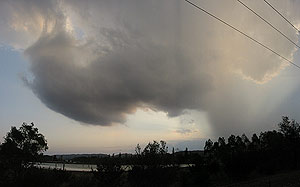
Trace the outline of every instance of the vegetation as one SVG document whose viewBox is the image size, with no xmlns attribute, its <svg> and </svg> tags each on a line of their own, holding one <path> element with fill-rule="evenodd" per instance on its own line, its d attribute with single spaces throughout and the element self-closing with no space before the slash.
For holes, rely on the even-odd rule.
<svg viewBox="0 0 300 187">
<path fill-rule="evenodd" d="M 26 169 L 30 167 L 32 162 L 36 161 L 43 154 L 41 153 L 48 149 L 47 142 L 42 134 L 39 133 L 37 128 L 35 128 L 33 123 L 29 124 L 23 123 L 21 127 L 18 129 L 15 127 L 11 127 L 11 130 L 7 134 L 4 139 L 4 143 L 0 144 L 0 186 L 4 181 L 10 183 L 15 181 L 22 173 Z"/>
<path fill-rule="evenodd" d="M 58 158 L 49 156 L 41 157 L 41 153 L 47 149 L 47 143 L 43 135 L 39 133 L 33 124 L 29 125 L 25 123 L 18 129 L 13 126 L 0 147 L 0 186 L 27 186 L 129 186 L 214 186 L 238 183 L 240 186 L 248 186 L 240 182 L 271 175 L 278 173 L 299 169 L 300 141 L 300 126 L 295 120 L 291 120 L 287 117 L 283 117 L 276 130 L 263 132 L 258 135 L 254 134 L 249 138 L 244 134 L 240 136 L 230 135 L 227 140 L 223 137 L 218 138 L 217 141 L 207 140 L 205 144 L 204 151 L 190 151 L 174 152 L 168 153 L 168 148 L 165 141 L 156 141 L 150 142 L 142 149 L 138 143 L 135 149 L 135 154 L 122 154 L 97 157 L 98 156 L 70 159 L 74 162 L 87 163 L 97 163 L 97 170 L 90 172 L 69 172 L 61 170 L 48 170 L 31 167 L 30 163 L 39 160 L 59 160 Z M 271 182 L 266 180 L 261 186 L 269 186 Z M 298 174 L 293 173 L 293 178 L 298 178 Z M 277 182 L 282 184 L 278 178 L 273 177 Z M 182 164 L 189 164 L 188 167 L 182 167 Z M 279 174 L 276 176 L 284 176 L 288 179 L 286 175 Z"/>
<path fill-rule="evenodd" d="M 258 136 L 254 133 L 250 141 L 245 135 L 239 136 L 231 135 L 226 142 L 222 136 L 215 142 L 208 140 L 205 145 L 206 165 L 207 165 L 213 168 L 214 172 L 223 173 L 231 179 L 240 179 L 248 177 L 252 173 L 256 173 L 271 174 L 280 170 L 295 169 L 299 169 L 299 162 L 298 158 L 300 150 L 300 128 L 298 123 L 293 120 L 291 120 L 287 117 L 283 117 L 281 123 L 279 123 L 279 130 L 268 131 L 262 133 Z"/>
</svg>

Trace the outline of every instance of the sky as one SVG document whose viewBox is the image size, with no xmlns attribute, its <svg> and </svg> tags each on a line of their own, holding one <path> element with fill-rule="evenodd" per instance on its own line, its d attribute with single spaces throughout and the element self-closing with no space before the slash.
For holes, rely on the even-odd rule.
<svg viewBox="0 0 300 187">
<path fill-rule="evenodd" d="M 266 130 L 276 129 L 283 115 L 299 121 L 300 95 L 300 70 L 294 66 L 240 34 L 229 28 L 182 0 L 113 0 L 109 1 L 95 0 L 51 0 L 47 1 L 31 0 L 5 0 L 0 2 L 0 137 L 4 137 L 11 127 L 33 122 L 47 139 L 49 147 L 47 154 L 76 153 L 108 153 L 133 152 L 137 143 L 144 145 L 153 140 L 166 140 L 170 149 L 183 150 L 187 147 L 192 150 L 201 149 L 208 138 L 227 137 L 231 134 L 249 135 Z M 202 7 L 271 48 L 296 64 L 300 65 L 300 56 L 298 48 L 249 11 L 235 0 L 193 0 L 194 3 Z M 242 0 L 246 4 L 271 23 L 294 42 L 298 43 L 299 33 L 262 1 Z M 268 1 L 296 26 L 300 29 L 300 1 L 292 0 L 283 1 L 271 0 Z"/>
</svg>

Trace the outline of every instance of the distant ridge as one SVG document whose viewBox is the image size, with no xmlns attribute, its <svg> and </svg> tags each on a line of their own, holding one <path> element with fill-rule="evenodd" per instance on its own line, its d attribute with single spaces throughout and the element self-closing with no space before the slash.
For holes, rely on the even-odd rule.
<svg viewBox="0 0 300 187">
<path fill-rule="evenodd" d="M 99 158 L 112 156 L 114 155 L 115 157 L 117 156 L 126 157 L 132 155 L 131 153 L 121 153 L 121 155 L 119 154 L 113 154 L 113 155 L 109 154 L 97 153 L 99 154 L 65 154 L 47 155 L 44 156 L 54 156 L 58 159 L 66 160 L 70 160 L 76 158 L 84 157 L 88 158 L 93 157 L 97 157 Z M 204 151 L 202 150 L 195 150 L 191 151 L 188 151 L 188 154 L 196 154 L 203 155 L 204 153 Z M 186 154 L 186 152 L 184 151 L 179 151 L 174 153 L 177 155 L 179 154 Z M 169 154 L 171 154 L 170 152 Z"/>
<path fill-rule="evenodd" d="M 100 153 L 98 154 L 64 154 L 50 155 L 52 156 L 56 156 L 57 159 L 70 160 L 74 158 L 85 157 L 107 157 L 110 155 L 106 154 L 102 154 Z"/>
</svg>

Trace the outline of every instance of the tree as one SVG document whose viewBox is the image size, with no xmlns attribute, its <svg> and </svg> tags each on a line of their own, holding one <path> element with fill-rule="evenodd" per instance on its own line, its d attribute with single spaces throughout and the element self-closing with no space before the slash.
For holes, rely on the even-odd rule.
<svg viewBox="0 0 300 187">
<path fill-rule="evenodd" d="M 168 150 L 168 149 L 167 145 L 165 141 L 161 140 L 160 142 L 160 146 L 159 150 L 160 154 L 167 154 Z"/>
<path fill-rule="evenodd" d="M 159 144 L 157 141 L 153 141 L 153 143 L 151 143 L 149 142 L 144 149 L 142 153 L 144 155 L 153 155 L 162 154 L 162 155 L 167 153 L 168 151 L 168 147 L 166 146 L 166 142 L 161 140 Z"/>
<path fill-rule="evenodd" d="M 204 153 L 208 153 L 212 150 L 213 144 L 212 140 L 208 139 L 205 143 L 204 149 Z"/>
<path fill-rule="evenodd" d="M 250 144 L 250 142 L 248 138 L 245 134 L 241 134 L 243 135 L 241 137 L 243 142 L 246 147 L 248 147 Z"/>
<path fill-rule="evenodd" d="M 299 123 L 294 120 L 290 120 L 287 116 L 283 116 L 282 119 L 282 123 L 281 121 L 278 125 L 279 127 L 279 131 L 286 137 L 293 140 L 298 139 L 299 139 L 300 135 L 300 128 Z"/>
<path fill-rule="evenodd" d="M 139 144 L 137 144 L 136 148 L 135 146 L 135 151 L 137 155 L 141 155 L 141 148 Z"/>
<path fill-rule="evenodd" d="M 226 144 L 225 138 L 223 137 L 219 137 L 218 140 L 219 147 L 224 147 Z"/>
<path fill-rule="evenodd" d="M 235 135 L 231 135 L 228 139 L 228 144 L 231 149 L 235 148 L 236 146 L 236 139 Z"/>
<path fill-rule="evenodd" d="M 300 127 L 299 123 L 294 120 L 290 120 L 287 116 L 283 116 L 282 118 L 282 122 L 281 122 L 278 124 L 279 128 L 279 130 L 283 135 L 284 136 L 286 141 L 285 144 L 289 146 L 285 146 L 286 151 L 292 152 L 294 156 L 294 164 L 293 162 L 294 167 L 298 168 L 299 167 L 299 163 L 298 159 L 300 152 Z"/>
<path fill-rule="evenodd" d="M 143 163 L 145 166 L 149 167 L 149 166 L 153 167 L 157 167 L 161 165 L 166 161 L 165 156 L 167 155 L 168 149 L 166 142 L 161 140 L 160 142 L 154 141 L 152 142 L 154 143 L 149 142 L 145 147 L 141 154 L 142 155 Z"/>
<path fill-rule="evenodd" d="M 31 124 L 23 123 L 19 129 L 15 127 L 11 127 L 11 130 L 7 134 L 4 139 L 4 143 L 1 144 L 0 149 L 0 154 L 4 160 L 5 164 L 8 168 L 15 167 L 20 168 L 27 167 L 29 162 L 35 161 L 42 153 L 48 149 L 47 142 L 45 138 L 31 122 Z"/>
</svg>

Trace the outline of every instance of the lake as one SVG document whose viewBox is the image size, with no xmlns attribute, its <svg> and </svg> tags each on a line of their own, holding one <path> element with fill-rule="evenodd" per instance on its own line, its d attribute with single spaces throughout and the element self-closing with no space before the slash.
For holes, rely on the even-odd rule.
<svg viewBox="0 0 300 187">
<path fill-rule="evenodd" d="M 97 165 L 89 164 L 72 164 L 64 163 L 66 164 L 60 163 L 35 163 L 34 166 L 39 168 L 48 169 L 59 169 L 63 170 L 63 169 L 67 171 L 84 171 L 88 172 L 89 171 L 95 170 L 97 169 Z M 121 168 L 122 169 L 125 171 L 131 170 L 132 168 L 132 166 L 130 165 L 122 165 Z M 182 168 L 194 166 L 194 164 L 180 164 L 179 167 Z M 64 165 L 66 166 L 63 166 Z"/>
<path fill-rule="evenodd" d="M 66 164 L 60 163 L 35 163 L 34 166 L 39 168 L 48 169 L 59 169 L 63 170 L 64 169 L 68 171 L 89 171 L 96 170 L 97 166 L 98 165 L 86 164 L 72 164 L 64 163 Z M 65 165 L 64 167 L 62 166 Z"/>
</svg>

